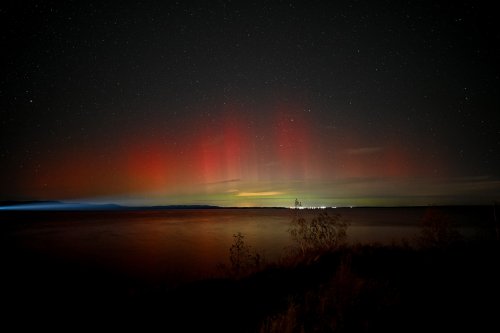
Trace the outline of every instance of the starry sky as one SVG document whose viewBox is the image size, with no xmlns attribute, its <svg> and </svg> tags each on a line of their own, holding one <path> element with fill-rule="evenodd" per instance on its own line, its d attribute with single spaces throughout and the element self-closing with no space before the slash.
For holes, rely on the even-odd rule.
<svg viewBox="0 0 500 333">
<path fill-rule="evenodd" d="M 227 206 L 291 206 L 297 197 L 308 206 L 377 205 L 487 204 L 500 199 L 500 29 L 498 15 L 493 6 L 473 1 L 196 1 L 121 2 L 79 1 L 19 1 L 11 6 L 0 5 L 2 68 L 0 80 L 0 200 L 52 200 L 119 203 L 132 205 L 181 204 L 209 204 Z"/>
</svg>

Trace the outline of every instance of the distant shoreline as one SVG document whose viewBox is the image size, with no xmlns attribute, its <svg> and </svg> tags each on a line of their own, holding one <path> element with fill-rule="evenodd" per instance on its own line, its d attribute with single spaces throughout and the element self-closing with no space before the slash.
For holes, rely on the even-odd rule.
<svg viewBox="0 0 500 333">
<path fill-rule="evenodd" d="M 219 209 L 236 209 L 240 210 L 259 209 L 288 209 L 292 210 L 297 208 L 292 207 L 270 206 L 241 207 L 235 206 L 199 205 L 200 204 L 188 205 L 166 205 L 144 206 L 127 206 L 115 204 L 98 204 L 76 203 L 57 201 L 0 201 L 0 212 L 3 211 L 149 211 L 172 210 L 196 210 Z M 309 211 L 313 210 L 350 209 L 408 209 L 437 208 L 446 209 L 469 208 L 477 208 L 492 207 L 492 205 L 482 204 L 457 204 L 455 205 L 423 205 L 383 206 L 354 206 L 302 207 L 299 209 Z"/>
</svg>

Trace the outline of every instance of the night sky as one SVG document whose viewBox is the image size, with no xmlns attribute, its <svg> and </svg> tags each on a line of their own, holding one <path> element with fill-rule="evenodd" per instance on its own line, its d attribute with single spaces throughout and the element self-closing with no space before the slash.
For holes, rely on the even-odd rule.
<svg viewBox="0 0 500 333">
<path fill-rule="evenodd" d="M 210 204 L 226 206 L 291 206 L 297 197 L 307 206 L 467 204 L 489 204 L 500 199 L 500 23 L 494 6 L 474 1 L 353 1 L 255 2 L 251 1 L 149 2 L 19 1 L 17 5 L 0 5 L 2 57 L 0 139 L 0 200 L 53 200 L 131 204 Z"/>
</svg>

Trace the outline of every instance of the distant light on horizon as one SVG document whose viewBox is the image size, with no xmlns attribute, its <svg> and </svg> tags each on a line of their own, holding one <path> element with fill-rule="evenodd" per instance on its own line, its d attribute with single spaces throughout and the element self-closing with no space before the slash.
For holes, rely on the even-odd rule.
<svg viewBox="0 0 500 333">
<path fill-rule="evenodd" d="M 307 210 L 316 210 L 321 209 L 334 208 L 338 208 L 336 207 L 317 206 L 290 206 L 289 209 Z"/>
<path fill-rule="evenodd" d="M 90 8 L 85 2 L 73 2 L 53 12 L 50 4 L 32 3 L 10 12 L 2 41 L 3 49 L 16 53 L 23 39 L 23 56 L 12 56 L 2 74 L 2 119 L 0 123 L 0 201 L 65 200 L 103 197 L 96 202 L 135 205 L 205 204 L 232 207 L 288 207 L 296 196 L 316 207 L 421 205 L 426 204 L 484 204 L 500 200 L 500 146 L 498 127 L 498 79 L 497 42 L 483 37 L 491 35 L 492 24 L 487 5 L 473 6 L 468 2 L 454 2 L 451 15 L 443 15 L 443 8 L 428 3 L 412 2 L 405 5 L 405 15 L 369 0 L 352 7 L 349 1 L 298 2 L 291 6 L 278 1 L 266 3 L 265 11 L 255 2 L 202 2 L 195 8 L 188 2 L 142 4 L 140 10 L 123 1 L 112 4 L 98 2 Z M 72 18 L 64 24 L 57 18 Z M 285 32 L 294 38 L 283 38 Z"/>
</svg>

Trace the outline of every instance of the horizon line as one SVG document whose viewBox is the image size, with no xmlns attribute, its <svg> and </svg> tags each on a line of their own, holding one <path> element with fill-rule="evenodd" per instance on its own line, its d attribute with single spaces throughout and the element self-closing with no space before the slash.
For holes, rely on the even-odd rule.
<svg viewBox="0 0 500 333">
<path fill-rule="evenodd" d="M 287 206 L 226 206 L 206 204 L 171 204 L 149 205 L 127 205 L 112 203 L 88 203 L 53 200 L 6 200 L 0 202 L 0 211 L 35 211 L 39 210 L 48 211 L 67 210 L 65 211 L 94 210 L 123 210 L 172 209 L 290 209 L 311 210 L 332 209 L 355 208 L 407 208 L 430 207 L 455 207 L 478 206 L 496 206 L 498 203 L 494 201 L 490 204 L 477 204 L 472 203 L 466 204 L 435 204 L 395 205 L 349 205 L 327 206 L 323 205 L 319 206 L 301 206 L 301 207 Z"/>
</svg>

